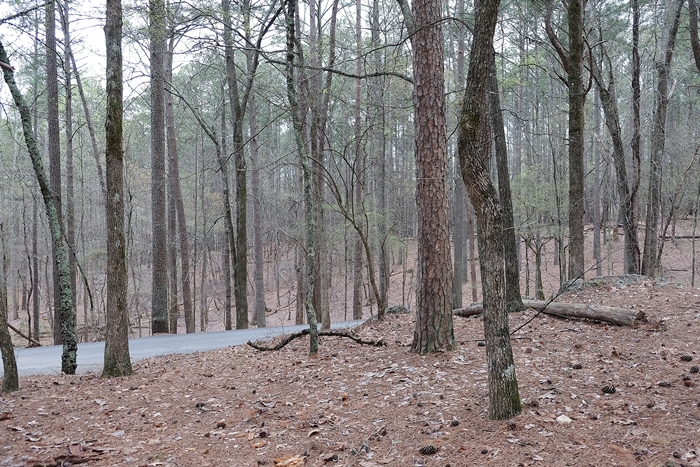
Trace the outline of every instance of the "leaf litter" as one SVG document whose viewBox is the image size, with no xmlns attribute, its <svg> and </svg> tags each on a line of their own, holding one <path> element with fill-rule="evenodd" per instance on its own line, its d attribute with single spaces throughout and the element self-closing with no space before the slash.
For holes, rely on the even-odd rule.
<svg viewBox="0 0 700 467">
<path fill-rule="evenodd" d="M 318 359 L 307 359 L 308 337 L 299 338 L 277 352 L 260 352 L 245 346 L 188 355 L 172 355 L 136 362 L 134 377 L 102 379 L 94 375 L 21 377 L 20 391 L 0 396 L 0 467 L 66 465 L 71 464 L 152 466 L 338 466 L 597 465 L 699 465 L 700 397 L 697 386 L 683 383 L 700 379 L 685 356 L 700 360 L 700 291 L 691 288 L 647 281 L 623 287 L 587 287 L 560 300 L 642 309 L 650 322 L 631 328 L 539 315 L 516 334 L 513 345 L 524 412 L 508 422 L 487 420 L 488 394 L 485 348 L 478 345 L 484 329 L 480 318 L 455 318 L 456 350 L 425 356 L 414 355 L 409 348 L 414 326 L 412 315 L 388 315 L 384 322 L 372 320 L 355 331 L 359 338 L 387 341 L 387 347 L 362 346 L 343 338 L 323 337 Z M 512 330 L 533 317 L 534 310 L 510 314 Z M 617 389 L 609 395 L 600 390 L 608 385 Z"/>
</svg>

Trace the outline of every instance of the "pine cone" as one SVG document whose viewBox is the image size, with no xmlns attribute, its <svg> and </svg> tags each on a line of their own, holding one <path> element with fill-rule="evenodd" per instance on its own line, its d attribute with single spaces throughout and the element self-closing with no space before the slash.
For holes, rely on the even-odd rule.
<svg viewBox="0 0 700 467">
<path fill-rule="evenodd" d="M 427 444 L 419 448 L 419 452 L 422 454 L 426 455 L 430 455 L 434 454 L 438 451 L 438 447 L 435 446 L 431 444 Z"/>
</svg>

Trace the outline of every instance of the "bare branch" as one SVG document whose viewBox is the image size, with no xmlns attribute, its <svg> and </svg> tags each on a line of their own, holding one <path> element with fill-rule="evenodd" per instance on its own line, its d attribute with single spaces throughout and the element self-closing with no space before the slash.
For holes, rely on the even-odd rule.
<svg viewBox="0 0 700 467">
<path fill-rule="evenodd" d="M 330 330 L 319 330 L 317 335 L 322 336 L 347 337 L 359 344 L 379 347 L 387 345 L 385 341 L 381 339 L 377 341 L 368 340 L 364 340 L 353 335 L 346 331 Z M 309 334 L 309 329 L 307 328 L 289 335 L 279 343 L 272 347 L 263 346 L 263 345 L 249 341 L 246 344 L 260 351 L 276 351 L 281 349 L 295 339 Z"/>
<path fill-rule="evenodd" d="M 396 72 L 387 71 L 381 72 L 369 73 L 360 75 L 339 70 L 328 67 L 316 67 L 308 65 L 295 65 L 295 67 L 315 71 L 324 71 L 339 75 L 344 77 L 356 79 L 366 79 L 384 76 L 394 76 L 407 82 L 413 84 L 413 79 L 406 75 Z M 280 60 L 268 59 L 267 62 L 274 64 L 284 65 L 287 63 Z"/>
<path fill-rule="evenodd" d="M 561 61 L 562 66 L 567 73 L 569 68 L 568 58 L 568 54 L 556 35 L 552 27 L 551 23 L 551 19 L 553 7 L 551 2 L 548 2 L 547 11 L 545 17 L 545 30 L 549 39 L 551 43 L 554 47 Z"/>
<path fill-rule="evenodd" d="M 38 9 L 43 8 L 47 5 L 51 4 L 55 0 L 50 0 L 42 4 L 37 5 L 7 17 L 0 19 L 0 24 L 10 21 L 19 17 L 24 16 Z"/>
</svg>

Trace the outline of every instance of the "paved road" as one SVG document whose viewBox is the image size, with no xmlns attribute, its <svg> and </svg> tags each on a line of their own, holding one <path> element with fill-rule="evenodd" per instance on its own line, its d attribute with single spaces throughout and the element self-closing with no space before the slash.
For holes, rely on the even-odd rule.
<svg viewBox="0 0 700 467">
<path fill-rule="evenodd" d="M 137 339 L 130 339 L 129 343 L 132 362 L 156 356 L 175 354 L 184 354 L 224 348 L 244 344 L 249 340 L 256 341 L 294 332 L 308 327 L 307 324 L 283 327 L 257 328 L 240 330 L 153 336 Z M 19 376 L 60 374 L 62 346 L 48 346 L 35 348 L 21 348 L 15 350 L 18 368 Z M 77 363 L 77 374 L 93 373 L 102 372 L 104 353 L 104 342 L 78 344 Z M 332 328 L 337 329 L 357 327 L 363 320 L 332 323 Z M 0 376 L 4 373 L 0 363 Z"/>
</svg>

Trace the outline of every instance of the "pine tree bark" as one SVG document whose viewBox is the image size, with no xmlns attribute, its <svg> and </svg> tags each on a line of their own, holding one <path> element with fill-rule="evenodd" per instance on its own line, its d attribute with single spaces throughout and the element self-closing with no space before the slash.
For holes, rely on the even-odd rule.
<svg viewBox="0 0 700 467">
<path fill-rule="evenodd" d="M 152 294 L 151 327 L 153 333 L 169 333 L 168 304 L 167 230 L 166 207 L 165 136 L 164 97 L 165 22 L 164 0 L 149 0 L 150 71 L 151 137 L 151 153 L 152 247 Z"/>
<path fill-rule="evenodd" d="M 442 30 L 442 2 L 438 0 L 415 0 L 413 4 L 413 34 L 412 38 L 414 78 L 413 100 L 415 117 L 416 174 L 417 186 L 416 197 L 418 212 L 418 265 L 416 303 L 416 318 L 412 350 L 421 354 L 453 348 L 455 344 L 452 316 L 452 278 L 449 230 L 449 217 L 447 171 L 447 161 L 443 51 L 444 41 Z"/>
<path fill-rule="evenodd" d="M 126 243 L 124 229 L 124 171 L 123 126 L 122 39 L 122 13 L 121 0 L 107 0 L 105 29 L 106 43 L 106 80 L 107 112 L 105 125 L 106 137 L 106 179 L 107 277 L 107 302 L 106 306 L 107 324 L 104 357 L 103 377 L 128 376 L 133 373 L 129 351 L 129 323 L 127 293 L 128 279 L 126 256 Z"/>
<path fill-rule="evenodd" d="M 62 204 L 60 137 L 60 130 L 58 100 L 57 49 L 57 44 L 55 32 L 55 2 L 50 2 L 45 5 L 46 41 L 45 49 L 46 53 L 46 83 L 47 105 L 47 148 L 49 160 L 49 177 L 51 189 L 55 198 L 59 224 L 63 223 Z M 62 344 L 62 320 L 59 306 L 54 305 L 53 332 L 54 345 Z M 59 297 L 60 293 L 58 266 L 55 262 L 57 245 L 51 244 L 54 251 L 53 280 L 54 297 Z"/>
<path fill-rule="evenodd" d="M 488 369 L 489 401 L 489 418 L 494 419 L 508 419 L 520 413 L 521 406 L 511 345 L 505 297 L 504 276 L 503 226 L 497 192 L 489 176 L 488 163 L 491 147 L 491 142 L 487 110 L 487 85 L 493 51 L 493 37 L 497 20 L 499 0 L 480 0 L 476 6 L 475 25 L 467 78 L 467 85 L 458 128 L 458 151 L 462 167 L 462 173 L 469 196 L 476 212 L 484 313 L 484 329 Z"/>
</svg>

